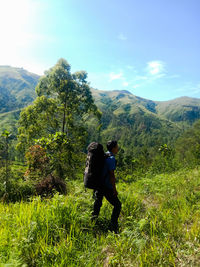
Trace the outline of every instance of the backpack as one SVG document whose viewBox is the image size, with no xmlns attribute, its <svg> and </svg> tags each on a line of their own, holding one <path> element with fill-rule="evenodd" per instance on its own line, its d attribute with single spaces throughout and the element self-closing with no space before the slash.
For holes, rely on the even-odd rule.
<svg viewBox="0 0 200 267">
<path fill-rule="evenodd" d="M 103 179 L 102 174 L 106 156 L 104 152 L 103 147 L 102 145 L 96 142 L 89 143 L 87 157 L 86 162 L 86 166 L 84 174 L 84 184 L 86 188 L 94 189 L 98 189 L 102 187 L 103 185 Z"/>
</svg>

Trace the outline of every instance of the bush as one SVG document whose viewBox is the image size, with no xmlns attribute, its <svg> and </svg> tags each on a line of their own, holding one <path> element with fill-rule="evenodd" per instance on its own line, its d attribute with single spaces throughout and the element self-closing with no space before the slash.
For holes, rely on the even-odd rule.
<svg viewBox="0 0 200 267">
<path fill-rule="evenodd" d="M 56 177 L 55 177 L 51 174 L 48 175 L 48 176 L 39 183 L 37 184 L 35 188 L 36 188 L 36 193 L 39 195 L 43 196 L 47 195 L 48 196 L 52 196 L 55 190 L 62 194 L 66 194 L 66 185 L 64 181 Z"/>
<path fill-rule="evenodd" d="M 49 171 L 49 159 L 44 148 L 39 145 L 34 145 L 30 147 L 29 150 L 25 155 L 28 167 L 26 171 L 25 176 L 26 179 L 31 181 L 36 184 L 37 183 L 41 181 L 47 175 Z"/>
</svg>

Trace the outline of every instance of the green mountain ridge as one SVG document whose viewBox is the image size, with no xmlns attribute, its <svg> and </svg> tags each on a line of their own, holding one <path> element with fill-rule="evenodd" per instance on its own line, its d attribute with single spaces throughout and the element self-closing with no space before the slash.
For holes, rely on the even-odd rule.
<svg viewBox="0 0 200 267">
<path fill-rule="evenodd" d="M 194 98 L 192 98 L 184 96 L 184 97 L 177 98 L 170 101 L 156 102 L 157 106 L 157 110 L 158 114 L 164 116 L 165 118 L 174 122 L 188 122 L 190 125 L 200 118 L 200 99 Z"/>
<path fill-rule="evenodd" d="M 182 127 L 171 121 L 166 119 L 164 116 L 160 116 L 157 111 L 157 104 L 153 101 L 145 99 L 135 96 L 129 92 L 123 91 L 112 91 L 106 92 L 93 89 L 92 90 L 96 105 L 102 110 L 102 122 L 101 136 L 103 140 L 115 138 L 121 141 L 120 145 L 125 148 L 135 152 L 136 154 L 146 147 L 157 147 L 165 143 L 172 144 L 182 132 Z M 94 128 L 90 133 L 91 140 L 96 138 Z"/>
<path fill-rule="evenodd" d="M 200 119 L 200 99 L 187 97 L 183 97 L 167 101 L 154 101 L 139 97 L 126 90 L 102 91 L 104 90 L 91 89 L 96 104 L 102 112 L 101 124 L 102 124 L 100 137 L 104 140 L 110 138 L 114 138 L 122 140 L 123 146 L 128 146 L 131 142 L 131 146 L 137 147 L 146 146 L 153 146 L 167 142 L 172 142 L 182 133 L 184 129 L 190 127 L 196 120 Z M 1 129 L 7 128 L 10 130 L 17 127 L 16 124 L 19 117 L 20 111 L 24 107 L 32 103 L 36 96 L 35 92 L 35 88 L 40 77 L 21 68 L 15 68 L 8 66 L 0 66 L 0 125 Z M 95 121 L 91 119 L 88 123 L 91 131 L 90 140 L 97 140 L 100 136 L 96 132 L 96 126 Z"/>
<path fill-rule="evenodd" d="M 123 110 L 135 113 L 135 109 L 153 113 L 158 115 L 165 119 L 174 122 L 180 122 L 185 121 L 189 124 L 193 123 L 195 120 L 200 118 L 200 99 L 187 97 L 186 96 L 167 101 L 154 101 L 133 95 L 132 93 L 126 90 L 102 91 L 104 90 L 91 89 L 96 103 L 100 109 L 106 104 L 110 104 L 111 100 L 118 107 L 115 111 L 116 114 L 123 113 Z M 35 87 L 37 84 L 40 76 L 29 72 L 22 68 L 17 68 L 9 66 L 0 66 L 0 113 L 3 113 L 19 109 L 33 102 L 36 96 L 35 91 Z"/>
<path fill-rule="evenodd" d="M 128 91 L 116 91 L 118 90 L 107 92 L 109 91 L 101 91 L 93 88 L 92 92 L 96 101 L 97 105 L 102 106 L 102 102 L 105 102 L 105 98 L 107 99 L 107 103 L 109 103 L 109 99 L 116 102 L 120 103 L 125 109 L 131 109 L 134 108 L 129 106 L 136 105 L 141 108 L 145 108 L 146 112 L 150 112 L 156 114 L 164 119 L 177 123 L 182 122 L 186 122 L 186 124 L 190 125 L 196 120 L 200 118 L 200 99 L 187 97 L 186 96 L 167 101 L 154 101 L 142 98 L 134 95 Z"/>
</svg>

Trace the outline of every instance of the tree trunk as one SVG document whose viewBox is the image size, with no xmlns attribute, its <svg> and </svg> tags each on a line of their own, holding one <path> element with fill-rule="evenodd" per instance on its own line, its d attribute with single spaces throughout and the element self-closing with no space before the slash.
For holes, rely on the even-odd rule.
<svg viewBox="0 0 200 267">
<path fill-rule="evenodd" d="M 65 130 L 66 116 L 66 106 L 67 102 L 66 100 L 64 104 L 64 108 L 63 121 L 62 131 L 64 134 Z"/>
</svg>

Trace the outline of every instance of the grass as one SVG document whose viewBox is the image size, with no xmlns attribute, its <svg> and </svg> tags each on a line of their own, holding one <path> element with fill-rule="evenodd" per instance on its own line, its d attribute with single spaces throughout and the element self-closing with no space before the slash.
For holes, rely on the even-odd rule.
<svg viewBox="0 0 200 267">
<path fill-rule="evenodd" d="M 119 221 L 120 227 L 120 234 L 114 234 L 107 229 L 112 210 L 111 206 L 104 200 L 99 219 L 97 224 L 91 223 L 90 218 L 92 207 L 92 194 L 90 190 L 85 191 L 81 181 L 71 181 L 68 185 L 68 196 L 55 195 L 53 199 L 46 199 L 34 198 L 28 202 L 0 204 L 0 266 L 105 266 L 199 266 L 200 258 L 200 178 L 199 169 L 184 170 L 171 174 L 163 174 L 146 177 L 131 183 L 119 182 L 118 186 L 119 196 L 122 203 L 122 210 Z"/>
</svg>

